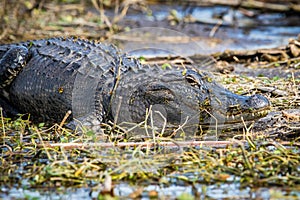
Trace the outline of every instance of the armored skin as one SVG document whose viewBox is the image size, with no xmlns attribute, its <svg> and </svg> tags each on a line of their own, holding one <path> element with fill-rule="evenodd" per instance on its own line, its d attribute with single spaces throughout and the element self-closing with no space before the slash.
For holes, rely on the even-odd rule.
<svg viewBox="0 0 300 200">
<path fill-rule="evenodd" d="M 185 69 L 176 67 L 163 69 L 159 66 L 153 66 L 143 65 L 136 59 L 124 54 L 112 45 L 97 43 L 85 40 L 69 38 L 53 38 L 13 44 L 5 44 L 0 46 L 0 68 L 1 106 L 6 113 L 30 113 L 34 121 L 54 122 L 60 122 L 68 111 L 73 111 L 70 119 L 74 118 L 84 123 L 96 125 L 110 121 L 119 123 L 128 122 L 138 123 L 144 121 L 149 109 L 153 112 L 152 120 L 169 127 L 175 127 L 185 123 L 186 127 L 194 127 L 194 131 L 200 128 L 215 125 L 222 127 L 234 127 L 240 125 L 244 122 L 253 121 L 267 114 L 270 106 L 268 99 L 261 95 L 241 96 L 233 93 L 213 81 L 209 75 L 194 68 Z"/>
</svg>

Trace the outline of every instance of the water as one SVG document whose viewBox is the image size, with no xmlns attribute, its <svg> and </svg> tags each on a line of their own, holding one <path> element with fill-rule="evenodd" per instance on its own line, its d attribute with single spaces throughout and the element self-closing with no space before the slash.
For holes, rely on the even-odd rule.
<svg viewBox="0 0 300 200">
<path fill-rule="evenodd" d="M 288 188 L 268 187 L 254 188 L 247 187 L 241 189 L 239 183 L 223 183 L 221 184 L 207 185 L 199 184 L 195 184 L 195 186 L 177 185 L 166 186 L 160 185 L 152 185 L 144 186 L 140 198 L 145 200 L 149 199 L 149 192 L 154 191 L 158 191 L 158 199 L 174 199 L 183 194 L 188 194 L 191 196 L 201 199 L 210 199 L 214 200 L 221 199 L 300 199 L 300 192 L 291 190 Z M 0 191 L 0 199 L 18 199 L 22 198 L 46 200 L 51 199 L 55 200 L 58 199 L 62 200 L 67 199 L 84 199 L 91 200 L 97 198 L 100 192 L 100 190 L 89 188 L 66 188 L 62 187 L 54 188 L 33 189 L 15 188 L 17 187 L 7 188 L 2 187 Z M 129 195 L 138 190 L 141 186 L 134 186 L 127 183 L 121 183 L 114 186 L 114 194 L 122 199 L 128 199 Z M 197 197 L 195 193 L 197 193 Z"/>
<path fill-rule="evenodd" d="M 178 45 L 176 49 L 183 49 L 184 54 L 190 56 L 196 54 L 209 54 L 226 50 L 249 50 L 261 48 L 271 48 L 286 45 L 290 38 L 296 38 L 300 32 L 300 16 L 296 14 L 270 13 L 260 13 L 254 11 L 253 17 L 247 17 L 239 10 L 224 6 L 204 7 L 169 5 L 153 5 L 149 8 L 153 11 L 152 15 L 136 14 L 138 13 L 130 14 L 125 18 L 130 21 L 138 21 L 142 24 L 136 28 L 150 27 L 150 32 L 156 33 L 157 27 L 163 27 L 179 33 L 189 37 L 198 45 L 198 48 L 187 48 L 182 45 L 182 40 L 174 38 L 171 44 L 159 44 L 161 48 L 174 47 L 174 43 Z M 129 33 L 120 33 L 119 36 L 123 34 L 127 35 L 127 38 L 119 39 L 123 43 L 125 52 L 144 45 L 145 41 L 136 42 L 136 36 L 129 37 Z M 178 25 L 168 26 L 164 23 L 173 12 L 176 17 L 179 21 Z M 192 18 L 194 23 L 183 22 L 186 18 Z M 173 36 L 171 31 L 162 36 Z M 128 32 L 135 32 L 134 29 Z M 144 39 L 146 37 L 142 36 L 140 38 Z"/>
</svg>

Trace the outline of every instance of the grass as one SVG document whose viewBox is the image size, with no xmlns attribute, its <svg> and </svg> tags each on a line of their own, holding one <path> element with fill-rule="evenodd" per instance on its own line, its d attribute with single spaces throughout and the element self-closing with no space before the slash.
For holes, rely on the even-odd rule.
<svg viewBox="0 0 300 200">
<path fill-rule="evenodd" d="M 45 187 L 49 188 L 58 186 L 75 187 L 101 187 L 103 191 L 110 191 L 116 183 L 124 182 L 141 185 L 158 184 L 171 185 L 175 182 L 189 185 L 200 183 L 210 184 L 219 183 L 238 183 L 243 187 L 279 186 L 286 187 L 292 187 L 300 183 L 300 176 L 299 137 L 290 142 L 270 141 L 262 137 L 254 138 L 248 132 L 246 141 L 242 140 L 230 139 L 231 143 L 223 145 L 208 145 L 204 143 L 194 143 L 187 141 L 183 145 L 169 138 L 167 144 L 165 138 L 155 138 L 155 146 L 152 138 L 141 142 L 132 142 L 127 145 L 119 145 L 127 143 L 124 138 L 116 138 L 106 135 L 105 139 L 111 143 L 98 142 L 100 136 L 86 132 L 75 132 L 56 125 L 50 128 L 34 125 L 29 120 L 20 118 L 16 120 L 2 118 L 0 137 L 1 150 L 0 163 L 0 185 L 22 186 L 24 179 L 28 180 L 30 187 Z"/>
</svg>

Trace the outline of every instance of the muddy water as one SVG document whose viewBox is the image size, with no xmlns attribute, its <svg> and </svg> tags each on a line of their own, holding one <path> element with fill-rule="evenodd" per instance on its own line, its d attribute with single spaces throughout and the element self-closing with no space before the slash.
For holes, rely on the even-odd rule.
<svg viewBox="0 0 300 200">
<path fill-rule="evenodd" d="M 150 43 L 158 43 L 159 48 L 167 48 L 176 49 L 185 55 L 202 54 L 209 54 L 229 49 L 232 50 L 246 50 L 262 48 L 271 48 L 287 44 L 290 38 L 296 38 L 300 31 L 300 17 L 297 13 L 293 14 L 275 13 L 259 13 L 259 11 L 252 11 L 252 17 L 246 16 L 242 11 L 228 7 L 221 6 L 207 7 L 159 5 L 154 5 L 151 7 L 152 15 L 136 14 L 129 14 L 122 23 L 131 27 L 131 31 L 116 35 L 114 39 L 122 43 L 125 51 L 130 51 L 135 48 L 139 48 Z M 135 35 L 140 31 L 133 28 L 144 28 L 144 33 L 146 32 L 145 27 L 149 27 L 148 34 L 157 37 L 148 37 L 144 35 Z M 179 33 L 157 31 L 156 27 L 162 27 L 176 31 Z M 155 39 L 161 39 L 162 36 L 166 36 L 163 44 Z M 184 36 L 189 37 L 192 41 L 187 40 Z M 187 45 L 192 48 L 186 48 Z"/>
<path fill-rule="evenodd" d="M 292 199 L 296 199 L 300 198 L 299 192 L 287 189 L 287 191 L 283 191 L 282 188 L 274 187 L 269 188 L 265 187 L 257 188 L 255 189 L 247 187 L 243 189 L 240 188 L 239 184 L 231 184 L 226 183 L 218 185 L 206 185 L 196 184 L 195 187 L 197 191 L 191 186 L 179 185 L 168 186 L 150 185 L 144 187 L 142 195 L 139 199 L 149 199 L 148 193 L 152 191 L 158 191 L 158 199 L 174 199 L 181 196 L 183 194 L 188 194 L 195 196 L 196 191 L 198 194 L 197 199 L 210 199 L 214 200 L 221 199 L 286 199 L 286 197 L 291 197 Z M 20 188 L 4 189 L 0 192 L 0 198 L 5 199 L 19 199 L 26 196 L 29 199 L 69 199 L 97 199 L 98 196 L 101 190 L 86 188 L 48 188 L 47 190 L 35 189 L 24 189 Z M 138 190 L 141 186 L 134 186 L 124 183 L 115 185 L 114 194 L 122 199 L 128 199 L 128 196 Z M 10 190 L 8 195 L 4 195 L 8 190 Z"/>
</svg>

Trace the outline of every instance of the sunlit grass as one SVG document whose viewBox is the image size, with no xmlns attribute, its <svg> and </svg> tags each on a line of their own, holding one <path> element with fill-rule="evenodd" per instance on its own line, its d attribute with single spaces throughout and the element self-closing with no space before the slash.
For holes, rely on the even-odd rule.
<svg viewBox="0 0 300 200">
<path fill-rule="evenodd" d="M 50 128 L 41 127 L 31 124 L 29 120 L 18 119 L 13 121 L 9 119 L 2 118 L 3 123 L 0 135 L 1 149 L 1 164 L 0 168 L 1 178 L 1 183 L 6 184 L 11 181 L 13 185 L 20 183 L 22 179 L 28 179 L 31 185 L 36 187 L 40 185 L 49 187 L 58 185 L 73 186 L 94 186 L 104 183 L 105 177 L 109 176 L 114 183 L 124 181 L 144 183 L 158 183 L 163 179 L 165 184 L 172 184 L 172 180 L 177 179 L 188 184 L 197 183 L 237 182 L 244 186 L 260 186 L 271 185 L 292 186 L 299 183 L 300 179 L 299 162 L 299 138 L 293 141 L 281 143 L 260 138 L 256 139 L 250 136 L 246 141 L 235 140 L 230 144 L 220 146 L 216 145 L 205 145 L 205 143 L 194 144 L 188 141 L 183 145 L 171 145 L 161 138 L 157 137 L 155 147 L 151 138 L 143 143 L 136 142 L 126 146 L 117 145 L 124 143 L 124 138 L 113 139 L 106 136 L 108 141 L 115 141 L 108 146 L 105 142 L 96 142 L 95 135 L 91 136 L 88 132 L 75 132 L 56 125 Z M 169 139 L 170 143 L 177 143 Z M 192 172 L 193 178 L 189 177 Z"/>
</svg>

